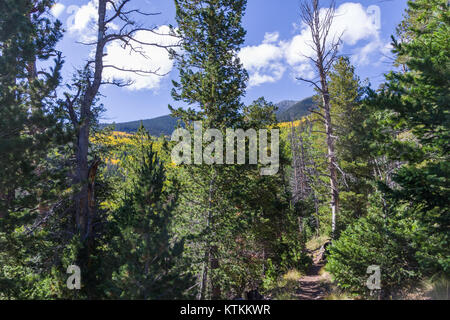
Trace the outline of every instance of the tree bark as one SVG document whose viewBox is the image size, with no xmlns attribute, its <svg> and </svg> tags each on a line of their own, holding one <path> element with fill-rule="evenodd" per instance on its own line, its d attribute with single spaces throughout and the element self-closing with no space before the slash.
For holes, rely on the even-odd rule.
<svg viewBox="0 0 450 320">
<path fill-rule="evenodd" d="M 207 295 L 208 280 L 208 276 L 209 266 L 213 270 L 219 268 L 219 259 L 217 258 L 218 250 L 217 246 L 212 246 L 210 238 L 207 241 L 205 255 L 204 265 L 202 275 L 201 291 L 200 296 L 200 300 L 205 300 Z M 214 172 L 213 177 L 210 181 L 209 189 L 208 202 L 207 226 L 206 226 L 209 230 L 208 234 L 211 234 L 211 227 L 214 226 L 212 209 L 213 203 L 215 180 L 216 172 Z M 211 287 L 211 298 L 214 300 L 220 299 L 221 294 L 221 290 L 213 277 L 210 277 Z"/>
<path fill-rule="evenodd" d="M 77 135 L 77 139 L 76 158 L 77 162 L 76 181 L 80 186 L 80 191 L 77 197 L 76 206 L 76 223 L 83 239 L 88 239 L 90 236 L 89 226 L 91 225 L 91 220 L 95 213 L 95 206 L 91 205 L 94 201 L 94 186 L 89 184 L 89 176 L 90 168 L 88 159 L 90 134 L 92 123 L 92 105 L 94 100 L 98 93 L 102 81 L 103 65 L 103 59 L 105 43 L 105 34 L 106 0 L 99 0 L 98 15 L 98 34 L 96 46 L 94 68 L 94 74 L 92 83 L 88 78 L 88 87 L 82 98 L 80 109 L 80 118 Z M 91 189 L 91 197 L 89 194 Z"/>
<path fill-rule="evenodd" d="M 323 100 L 325 116 L 326 137 L 328 157 L 328 165 L 330 177 L 331 200 L 332 220 L 332 238 L 334 239 L 336 235 L 336 217 L 338 213 L 339 199 L 339 194 L 337 180 L 337 172 L 335 164 L 336 163 L 335 148 L 335 143 L 333 137 L 333 128 L 331 120 L 330 103 L 327 81 L 326 80 L 326 75 L 321 75 L 322 83 L 322 87 L 324 91 L 323 96 Z"/>
</svg>

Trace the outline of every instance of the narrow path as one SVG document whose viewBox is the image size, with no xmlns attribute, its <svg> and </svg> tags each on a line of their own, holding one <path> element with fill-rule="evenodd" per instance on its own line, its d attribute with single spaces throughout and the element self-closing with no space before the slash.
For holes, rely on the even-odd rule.
<svg viewBox="0 0 450 320">
<path fill-rule="evenodd" d="M 329 280 L 326 276 L 318 274 L 324 265 L 324 263 L 322 260 L 322 252 L 318 251 L 312 252 L 313 258 L 313 264 L 308 272 L 306 276 L 302 277 L 299 281 L 299 288 L 294 295 L 300 300 L 322 300 L 328 295 L 329 291 Z"/>
</svg>

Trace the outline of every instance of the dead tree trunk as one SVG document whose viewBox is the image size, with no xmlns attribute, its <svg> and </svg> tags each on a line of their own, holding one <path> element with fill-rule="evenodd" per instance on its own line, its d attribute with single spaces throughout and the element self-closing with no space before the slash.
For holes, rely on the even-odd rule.
<svg viewBox="0 0 450 320">
<path fill-rule="evenodd" d="M 300 184 L 300 172 L 299 156 L 298 151 L 299 153 L 299 148 L 298 141 L 296 135 L 297 133 L 293 123 L 291 125 L 291 141 L 292 159 L 292 163 L 293 175 L 291 183 L 292 193 L 292 201 L 294 206 L 299 199 L 301 191 Z"/>
<path fill-rule="evenodd" d="M 310 193 L 310 186 L 307 174 L 307 155 L 306 155 L 302 136 L 303 132 L 303 126 L 295 127 L 293 122 L 291 125 L 291 142 L 292 158 L 293 178 L 291 183 L 292 193 L 292 203 L 295 209 L 298 209 L 298 205 L 300 201 L 305 201 L 308 197 Z M 300 237 L 304 238 L 304 213 L 303 210 L 298 213 L 298 228 Z"/>
<path fill-rule="evenodd" d="M 95 53 L 93 76 L 91 79 L 85 79 L 87 84 L 80 103 L 80 115 L 77 124 L 77 135 L 76 158 L 77 162 L 76 181 L 80 187 L 80 191 L 77 196 L 76 207 L 76 219 L 77 227 L 80 232 L 83 239 L 88 239 L 90 235 L 89 231 L 89 227 L 92 223 L 91 219 L 94 215 L 95 206 L 89 204 L 89 198 L 94 203 L 94 186 L 89 184 L 89 169 L 90 167 L 88 159 L 90 133 L 93 120 L 92 109 L 94 100 L 99 92 L 102 80 L 104 50 L 107 43 L 105 40 L 106 22 L 106 10 L 107 0 L 100 0 L 98 6 L 98 34 Z"/>
<path fill-rule="evenodd" d="M 337 176 L 337 161 L 335 153 L 335 138 L 333 134 L 333 129 L 330 106 L 330 98 L 327 78 L 331 67 L 336 60 L 341 36 L 330 39 L 330 30 L 334 19 L 335 11 L 335 1 L 321 14 L 320 9 L 319 0 L 306 0 L 302 3 L 301 10 L 302 21 L 310 28 L 312 39 L 311 47 L 316 55 L 308 58 L 314 63 L 319 80 L 317 81 L 301 78 L 297 79 L 312 84 L 320 94 L 322 98 L 322 105 L 320 111 L 313 111 L 313 113 L 318 115 L 325 126 L 325 131 L 327 148 L 328 166 L 330 182 L 331 203 L 332 225 L 332 237 L 334 238 L 336 234 L 336 223 L 339 207 L 339 194 Z"/>
</svg>

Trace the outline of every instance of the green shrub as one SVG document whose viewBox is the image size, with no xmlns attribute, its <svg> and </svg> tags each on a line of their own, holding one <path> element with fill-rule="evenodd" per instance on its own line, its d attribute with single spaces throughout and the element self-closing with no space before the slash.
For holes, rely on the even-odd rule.
<svg viewBox="0 0 450 320">
<path fill-rule="evenodd" d="M 381 290 L 382 296 L 387 297 L 402 288 L 408 287 L 413 281 L 419 278 L 420 274 L 418 264 L 415 257 L 415 252 L 411 240 L 406 237 L 405 229 L 411 226 L 410 222 L 406 219 L 399 219 L 395 216 L 385 217 L 380 207 L 375 205 L 369 211 L 368 216 L 360 219 L 343 231 L 339 239 L 335 241 L 331 247 L 326 270 L 330 272 L 336 285 L 346 291 L 368 297 L 370 292 L 366 284 L 368 277 L 367 268 L 373 264 L 381 267 Z"/>
</svg>

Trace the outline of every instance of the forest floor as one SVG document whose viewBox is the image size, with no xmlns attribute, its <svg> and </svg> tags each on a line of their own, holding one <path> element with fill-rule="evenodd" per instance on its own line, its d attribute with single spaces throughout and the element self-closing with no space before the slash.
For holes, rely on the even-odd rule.
<svg viewBox="0 0 450 320">
<path fill-rule="evenodd" d="M 330 275 L 323 269 L 325 262 L 323 259 L 323 248 L 319 247 L 320 248 L 311 248 L 307 250 L 308 253 L 311 257 L 313 262 L 305 275 L 295 270 L 292 270 L 285 274 L 278 282 L 275 288 L 273 288 L 267 297 L 268 299 L 281 300 L 322 300 L 332 298 L 332 287 Z"/>
<path fill-rule="evenodd" d="M 296 282 L 294 293 L 291 293 L 291 299 L 300 300 L 344 300 L 355 299 L 350 296 L 342 292 L 332 285 L 330 274 L 324 270 L 325 262 L 323 258 L 323 248 L 308 250 L 308 254 L 312 257 L 313 263 L 307 273 L 299 278 Z M 448 278 L 438 278 L 432 283 L 429 279 L 421 282 L 418 287 L 413 289 L 398 296 L 392 299 L 409 300 L 449 300 L 450 294 Z"/>
<path fill-rule="evenodd" d="M 313 263 L 306 275 L 301 277 L 298 282 L 300 287 L 295 291 L 294 297 L 299 300 L 322 300 L 326 298 L 330 293 L 330 280 L 328 274 L 322 270 L 325 264 L 322 258 L 323 252 L 318 249 L 309 253 L 312 255 Z"/>
</svg>

